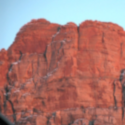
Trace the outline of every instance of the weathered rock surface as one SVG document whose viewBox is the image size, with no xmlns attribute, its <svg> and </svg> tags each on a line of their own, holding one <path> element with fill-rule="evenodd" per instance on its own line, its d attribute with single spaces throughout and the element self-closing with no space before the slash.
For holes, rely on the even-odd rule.
<svg viewBox="0 0 125 125">
<path fill-rule="evenodd" d="M 111 23 L 106 23 L 95 21 L 85 21 L 78 26 L 71 22 L 64 25 L 54 24 L 44 19 L 40 19 L 38 20 L 33 20 L 22 27 L 16 37 L 14 42 L 7 51 L 3 49 L 0 52 L 0 111 L 5 115 L 13 122 L 17 125 L 119 125 L 125 125 L 125 31 L 118 25 Z"/>
</svg>

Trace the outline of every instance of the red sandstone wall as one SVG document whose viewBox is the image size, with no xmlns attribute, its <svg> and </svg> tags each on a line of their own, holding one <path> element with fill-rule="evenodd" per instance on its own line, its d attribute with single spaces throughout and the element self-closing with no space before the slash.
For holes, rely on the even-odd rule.
<svg viewBox="0 0 125 125">
<path fill-rule="evenodd" d="M 125 125 L 125 85 L 124 81 L 125 77 L 124 75 L 125 63 L 125 31 L 118 25 L 111 23 L 106 23 L 95 21 L 86 21 L 77 26 L 73 23 L 69 23 L 65 25 L 52 24 L 44 19 L 37 20 L 34 20 L 22 27 L 16 37 L 14 42 L 7 51 L 2 49 L 0 52 L 0 111 L 12 121 L 20 125 L 96 125 Z"/>
</svg>

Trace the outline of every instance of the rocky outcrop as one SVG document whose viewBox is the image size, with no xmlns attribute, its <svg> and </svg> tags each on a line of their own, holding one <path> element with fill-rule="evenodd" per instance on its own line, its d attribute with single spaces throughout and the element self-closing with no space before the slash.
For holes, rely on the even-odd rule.
<svg viewBox="0 0 125 125">
<path fill-rule="evenodd" d="M 33 20 L 22 27 L 16 37 L 14 43 L 10 46 L 8 50 L 0 50 L 0 57 L 0 111 L 5 115 L 13 122 L 18 125 L 89 125 L 125 125 L 125 60 L 125 31 L 118 25 L 111 23 L 106 23 L 95 21 L 85 21 L 78 26 L 71 22 L 65 25 L 53 24 L 43 18 L 38 20 Z"/>
</svg>

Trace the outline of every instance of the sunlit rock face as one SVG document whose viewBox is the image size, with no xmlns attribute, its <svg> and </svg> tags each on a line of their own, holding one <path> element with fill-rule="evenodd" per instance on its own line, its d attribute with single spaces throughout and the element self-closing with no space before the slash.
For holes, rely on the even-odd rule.
<svg viewBox="0 0 125 125">
<path fill-rule="evenodd" d="M 55 24 L 43 19 L 36 20 L 33 20 L 22 27 L 18 33 L 13 43 L 8 50 L 1 49 L 0 54 L 0 112 L 17 125 L 125 125 L 125 31 L 119 26 L 115 24 L 95 21 L 87 21 L 83 22 L 78 26 L 71 22 L 64 25 Z"/>
</svg>

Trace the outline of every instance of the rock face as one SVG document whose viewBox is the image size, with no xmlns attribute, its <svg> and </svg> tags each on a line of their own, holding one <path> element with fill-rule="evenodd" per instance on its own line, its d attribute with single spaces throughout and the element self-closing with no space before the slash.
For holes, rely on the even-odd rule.
<svg viewBox="0 0 125 125">
<path fill-rule="evenodd" d="M 111 23 L 106 23 L 95 21 L 85 21 L 78 26 L 71 22 L 64 25 L 54 24 L 44 19 L 37 20 L 33 20 L 22 27 L 16 37 L 14 42 L 7 51 L 3 49 L 0 52 L 0 112 L 17 125 L 125 125 L 125 31 L 118 25 Z"/>
</svg>

